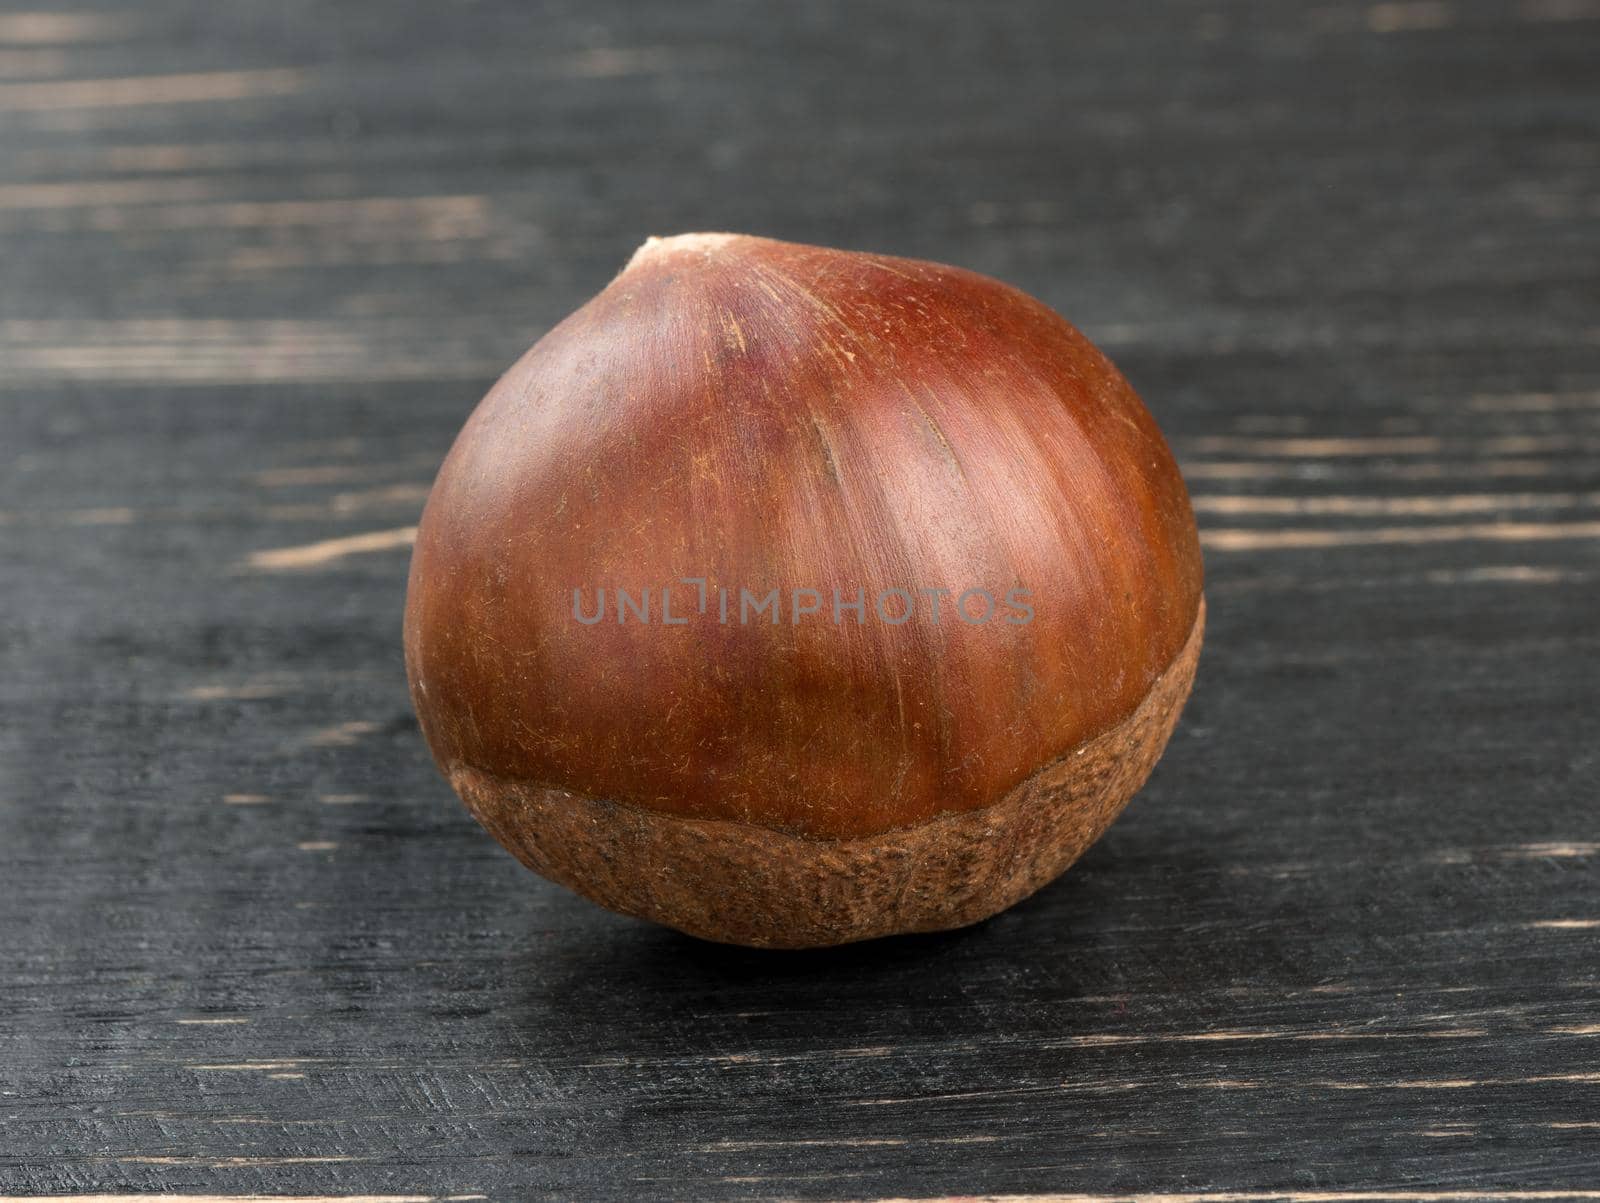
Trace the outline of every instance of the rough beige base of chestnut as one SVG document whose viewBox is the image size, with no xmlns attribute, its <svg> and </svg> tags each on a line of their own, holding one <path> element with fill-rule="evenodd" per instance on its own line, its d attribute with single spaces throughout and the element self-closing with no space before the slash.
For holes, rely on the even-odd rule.
<svg viewBox="0 0 1600 1203">
<path fill-rule="evenodd" d="M 507 781 L 462 764 L 450 769 L 450 782 L 479 821 L 529 868 L 615 911 L 656 921 L 702 938 L 743 945 L 788 949 L 828 946 L 894 934 L 951 929 L 983 920 L 1028 896 L 1063 872 L 1101 835 L 1147 778 L 1169 739 L 1193 682 L 1202 640 L 1205 611 L 1203 599 L 1187 643 L 1135 712 L 1123 723 L 1038 771 L 996 803 L 981 810 L 946 814 L 923 824 L 864 838 L 834 841 L 809 838 L 739 822 L 685 819 L 550 788 Z"/>
</svg>

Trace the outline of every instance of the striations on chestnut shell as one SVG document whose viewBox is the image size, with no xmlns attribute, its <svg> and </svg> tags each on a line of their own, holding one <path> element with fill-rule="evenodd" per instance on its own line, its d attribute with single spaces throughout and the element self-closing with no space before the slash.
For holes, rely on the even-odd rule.
<svg viewBox="0 0 1600 1203">
<path fill-rule="evenodd" d="M 440 471 L 421 521 L 408 587 L 404 647 L 414 703 L 433 756 L 474 814 L 529 866 L 607 906 L 714 939 L 777 947 L 812 946 L 975 922 L 1026 896 L 1067 867 L 1115 817 L 1158 759 L 1191 685 L 1203 626 L 1202 565 L 1194 521 L 1180 473 L 1153 419 L 1112 363 L 1051 309 L 1007 285 L 951 266 L 725 234 L 698 234 L 648 241 L 607 289 L 545 336 L 498 382 L 470 417 Z M 661 592 L 689 622 L 575 621 L 573 594 Z M 805 620 L 738 621 L 738 590 L 817 590 L 823 607 Z M 952 610 L 957 595 L 1026 589 L 1031 622 L 965 621 Z M 938 623 L 925 593 L 902 624 L 879 620 L 870 599 L 890 589 L 946 590 Z M 866 621 L 832 621 L 832 601 L 861 589 Z M 732 622 L 717 621 L 717 590 L 734 591 Z"/>
</svg>

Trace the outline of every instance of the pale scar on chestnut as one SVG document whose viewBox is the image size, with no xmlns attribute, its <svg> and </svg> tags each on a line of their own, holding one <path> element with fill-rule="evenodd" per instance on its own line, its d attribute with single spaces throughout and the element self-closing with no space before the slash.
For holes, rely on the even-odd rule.
<svg viewBox="0 0 1600 1203">
<path fill-rule="evenodd" d="M 1120 812 L 1159 760 L 1193 682 L 1205 624 L 1201 558 L 1193 514 L 1178 468 L 1150 413 L 1111 362 L 1048 306 L 994 279 L 939 264 L 726 234 L 650 239 L 604 291 L 546 335 L 503 376 L 469 418 L 440 470 L 418 529 L 405 608 L 405 657 L 415 706 L 434 759 L 474 815 L 527 866 L 607 907 L 715 940 L 770 947 L 812 947 L 975 923 L 1025 898 L 1069 867 Z"/>
</svg>

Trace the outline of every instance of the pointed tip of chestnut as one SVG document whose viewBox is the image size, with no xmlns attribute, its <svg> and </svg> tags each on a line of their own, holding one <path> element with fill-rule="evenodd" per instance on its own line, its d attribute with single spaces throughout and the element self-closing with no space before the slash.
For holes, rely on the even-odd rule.
<svg viewBox="0 0 1600 1203">
<path fill-rule="evenodd" d="M 440 472 L 420 524 L 406 605 L 406 661 L 417 711 L 434 756 L 477 817 L 527 864 L 605 905 L 715 939 L 786 947 L 971 923 L 1012 903 L 1058 874 L 1108 825 L 1155 764 L 1189 689 L 1203 628 L 1202 565 L 1193 515 L 1179 471 L 1151 415 L 1108 359 L 1049 307 L 994 279 L 942 265 L 716 231 L 648 239 L 611 286 L 551 332 L 503 378 L 470 418 Z"/>
<path fill-rule="evenodd" d="M 649 236 L 637 249 L 624 267 L 625 271 L 652 259 L 683 253 L 709 255 L 734 242 L 750 239 L 750 236 L 727 232 L 693 232 L 667 236 Z"/>
</svg>

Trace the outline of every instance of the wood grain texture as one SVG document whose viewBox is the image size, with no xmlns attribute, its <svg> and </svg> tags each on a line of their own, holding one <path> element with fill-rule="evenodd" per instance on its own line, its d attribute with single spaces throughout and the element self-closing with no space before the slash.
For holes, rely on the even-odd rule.
<svg viewBox="0 0 1600 1203">
<path fill-rule="evenodd" d="M 0 2 L 0 1122 L 0 1193 L 657 1198 L 1020 1196 L 1316 1201 L 1588 1198 L 1600 1179 L 1599 537 L 1599 9 L 1575 0 L 813 3 L 781 6 L 151 0 L 127 6 Z M 1196 498 L 1208 563 L 1207 663 L 1167 755 L 1130 811 L 1065 879 L 977 929 L 798 956 L 726 950 L 611 916 L 532 877 L 476 827 L 432 769 L 407 703 L 399 640 L 407 538 L 434 470 L 469 408 L 517 353 L 599 287 L 645 234 L 726 228 L 950 262 L 1002 278 L 1052 304 L 1116 359 L 1164 427 Z"/>
</svg>

